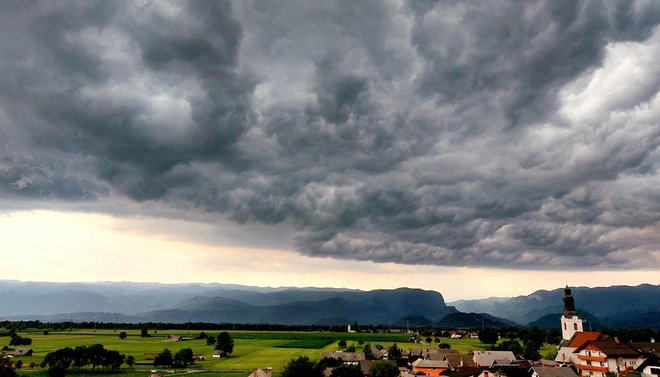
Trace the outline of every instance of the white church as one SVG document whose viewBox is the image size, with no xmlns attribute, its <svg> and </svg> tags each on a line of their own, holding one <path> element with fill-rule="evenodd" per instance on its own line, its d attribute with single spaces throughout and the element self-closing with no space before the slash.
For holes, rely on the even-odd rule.
<svg viewBox="0 0 660 377">
<path fill-rule="evenodd" d="M 583 331 L 583 320 L 577 312 L 570 287 L 566 286 L 564 290 L 564 310 L 560 319 L 563 339 L 558 350 L 558 354 L 555 360 L 559 363 L 574 365 L 580 375 L 584 377 L 606 377 L 607 373 L 612 372 L 622 376 L 636 369 L 646 358 L 639 349 L 616 339 L 611 339 L 599 332 Z"/>
</svg>

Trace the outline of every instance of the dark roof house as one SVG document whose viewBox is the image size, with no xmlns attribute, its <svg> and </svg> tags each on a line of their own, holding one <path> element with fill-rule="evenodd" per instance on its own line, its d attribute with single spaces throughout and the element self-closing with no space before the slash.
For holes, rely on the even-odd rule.
<svg viewBox="0 0 660 377">
<path fill-rule="evenodd" d="M 16 348 L 13 353 L 12 356 L 16 357 L 19 356 L 32 356 L 33 352 L 34 351 L 30 348 Z"/>
<path fill-rule="evenodd" d="M 532 377 L 577 377 L 577 374 L 571 368 L 567 367 L 531 367 Z"/>
</svg>

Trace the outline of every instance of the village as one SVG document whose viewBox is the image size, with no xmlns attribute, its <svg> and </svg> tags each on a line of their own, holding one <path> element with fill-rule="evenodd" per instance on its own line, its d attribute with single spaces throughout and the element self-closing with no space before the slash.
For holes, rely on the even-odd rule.
<svg viewBox="0 0 660 377">
<path fill-rule="evenodd" d="M 145 352 L 140 356 L 133 354 L 126 357 L 117 351 L 106 349 L 100 344 L 75 349 L 94 351 L 97 356 L 86 356 L 85 360 L 98 359 L 97 364 L 68 357 L 78 370 L 64 368 L 63 373 L 77 373 L 85 363 L 105 367 L 103 373 L 130 373 L 131 377 L 143 372 L 145 377 L 161 377 L 178 373 L 203 373 L 199 376 L 217 375 L 220 364 L 213 363 L 236 360 L 231 376 L 262 377 L 406 377 L 419 376 L 478 377 L 612 377 L 620 376 L 660 377 L 660 351 L 653 337 L 643 341 L 631 341 L 599 331 L 585 331 L 585 320 L 576 309 L 571 290 L 567 285 L 563 295 L 563 311 L 554 330 L 544 330 L 546 337 L 535 342 L 544 344 L 545 352 L 539 353 L 538 346 L 530 351 L 530 339 L 493 328 L 444 330 L 437 333 L 417 328 L 359 328 L 356 324 L 347 326 L 343 333 L 313 332 L 265 332 L 260 335 L 282 339 L 271 343 L 290 347 L 285 360 L 246 372 L 244 368 L 270 361 L 255 354 L 248 362 L 250 351 L 238 348 L 239 357 L 234 355 L 234 341 L 229 332 L 223 331 L 216 338 L 202 331 L 195 337 L 190 332 L 164 335 L 143 328 L 129 335 L 133 339 L 139 337 L 140 341 L 167 348 L 161 352 Z M 8 347 L 3 347 L 1 360 L 15 371 L 53 375 L 52 359 L 48 362 L 51 353 L 45 355 L 41 368 L 50 365 L 48 370 L 38 368 L 42 355 L 33 355 L 32 339 L 13 333 Z M 114 336 L 113 347 L 122 345 L 127 339 L 127 331 L 120 331 Z M 215 349 L 210 352 L 193 353 L 190 344 L 204 344 Z M 250 339 L 261 333 L 246 330 L 238 344 L 260 341 Z M 521 329 L 519 333 L 533 334 L 540 334 L 539 329 Z M 48 331 L 42 331 L 40 342 L 50 338 Z M 150 366 L 150 369 L 133 369 L 134 364 Z M 291 334 L 290 343 L 277 343 L 284 339 Z M 241 332 L 231 331 L 237 337 Z M 301 340 L 302 333 L 307 340 Z M 128 368 L 120 368 L 124 363 Z"/>
<path fill-rule="evenodd" d="M 439 348 L 431 345 L 421 348 L 413 348 L 406 350 L 377 345 L 369 348 L 366 352 L 349 352 L 341 351 L 324 353 L 320 362 L 324 365 L 334 365 L 324 369 L 324 376 L 329 377 L 345 374 L 335 374 L 334 370 L 341 366 L 352 366 L 358 368 L 363 375 L 375 377 L 380 376 L 373 372 L 374 366 L 384 360 L 397 360 L 398 377 L 427 376 L 472 377 L 609 377 L 632 375 L 644 377 L 660 377 L 660 348 L 652 337 L 648 342 L 625 342 L 620 339 L 595 331 L 584 331 L 583 319 L 575 309 L 575 301 L 571 293 L 571 289 L 567 286 L 564 290 L 564 309 L 559 322 L 563 339 L 557 348 L 557 355 L 555 359 L 526 360 L 510 351 L 487 350 L 464 353 L 448 348 Z M 452 338 L 477 337 L 479 333 L 458 330 L 449 332 Z M 256 370 L 247 377 L 272 377 L 272 368 Z M 392 353 L 398 353 L 394 358 Z"/>
</svg>

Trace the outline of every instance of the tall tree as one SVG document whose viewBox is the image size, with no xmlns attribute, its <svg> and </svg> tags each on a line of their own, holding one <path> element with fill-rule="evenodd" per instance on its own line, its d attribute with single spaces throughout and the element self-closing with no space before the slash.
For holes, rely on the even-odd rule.
<svg viewBox="0 0 660 377">
<path fill-rule="evenodd" d="M 388 349 L 388 354 L 389 360 L 393 360 L 397 361 L 402 359 L 402 355 L 401 351 L 396 343 L 392 344 Z"/>
<path fill-rule="evenodd" d="M 185 368 L 187 365 L 192 363 L 194 355 L 192 349 L 190 348 L 184 348 L 186 349 L 182 349 L 175 354 L 174 359 L 175 365 Z"/>
<path fill-rule="evenodd" d="M 154 359 L 154 366 L 156 366 L 171 367 L 173 363 L 173 357 L 171 351 L 168 349 L 164 349 L 162 352 L 157 355 Z"/>
<path fill-rule="evenodd" d="M 92 365 L 92 370 L 95 370 L 96 367 L 103 365 L 106 357 L 106 351 L 102 344 L 95 344 L 88 347 L 88 353 L 89 361 Z"/>
<path fill-rule="evenodd" d="M 478 337 L 482 344 L 494 344 L 497 342 L 498 338 L 498 332 L 496 329 L 490 328 L 485 328 L 478 332 Z"/>
<path fill-rule="evenodd" d="M 541 355 L 540 357 L 539 351 L 540 347 L 532 340 L 530 339 L 525 342 L 525 344 L 523 353 L 523 357 L 528 360 L 536 361 L 540 359 Z"/>
<path fill-rule="evenodd" d="M 233 352 L 234 342 L 233 338 L 232 338 L 228 332 L 222 332 L 218 335 L 216 343 L 215 350 L 220 350 L 224 352 L 226 356 L 227 355 Z"/>
</svg>

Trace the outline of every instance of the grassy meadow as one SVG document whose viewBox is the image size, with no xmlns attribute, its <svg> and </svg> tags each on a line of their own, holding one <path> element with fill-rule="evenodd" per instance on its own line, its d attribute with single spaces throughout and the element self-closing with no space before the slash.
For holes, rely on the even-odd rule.
<svg viewBox="0 0 660 377">
<path fill-rule="evenodd" d="M 196 337 L 201 331 L 163 330 L 149 330 L 150 336 L 142 339 L 139 330 L 75 330 L 70 332 L 50 332 L 47 336 L 40 332 L 19 333 L 19 335 L 32 338 L 33 356 L 19 358 L 25 364 L 19 375 L 25 374 L 31 377 L 45 377 L 45 371 L 38 367 L 47 353 L 66 347 L 72 348 L 81 345 L 103 344 L 106 349 L 116 350 L 125 355 L 132 355 L 137 362 L 132 370 L 126 367 L 119 373 L 112 373 L 113 376 L 120 375 L 128 377 L 144 377 L 151 368 L 153 355 L 167 348 L 174 353 L 184 348 L 191 348 L 195 354 L 204 354 L 205 360 L 188 367 L 197 377 L 216 376 L 244 376 L 246 371 L 271 366 L 275 371 L 283 369 L 286 363 L 302 354 L 313 360 L 319 360 L 324 352 L 338 351 L 338 340 L 345 340 L 349 346 L 354 345 L 359 352 L 362 348 L 359 342 L 389 346 L 395 342 L 403 349 L 426 347 L 418 343 L 409 343 L 407 335 L 391 334 L 311 332 L 228 331 L 235 341 L 233 354 L 225 358 L 211 358 L 214 345 L 206 345 L 206 339 L 173 342 L 166 339 L 166 335 L 180 335 L 186 337 Z M 441 342 L 451 344 L 452 348 L 464 353 L 485 347 L 476 339 L 456 339 L 441 338 Z M 71 374 L 72 376 L 87 377 L 92 374 L 91 369 Z M 1 337 L 0 346 L 8 345 L 10 337 Z M 220 331 L 205 331 L 207 335 L 216 337 Z M 120 331 L 127 331 L 127 339 L 119 339 Z M 38 366 L 33 369 L 27 366 L 33 362 Z M 93 373 L 97 376 L 110 373 Z"/>
</svg>

